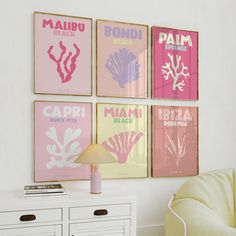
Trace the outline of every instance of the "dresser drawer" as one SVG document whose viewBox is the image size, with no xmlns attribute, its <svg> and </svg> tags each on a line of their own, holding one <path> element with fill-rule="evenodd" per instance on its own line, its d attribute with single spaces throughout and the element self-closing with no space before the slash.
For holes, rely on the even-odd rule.
<svg viewBox="0 0 236 236">
<path fill-rule="evenodd" d="M 93 222 L 77 223 L 70 224 L 70 235 L 79 236 L 130 236 L 130 219 L 124 219 L 120 220 L 115 220 L 97 221 Z"/>
<path fill-rule="evenodd" d="M 0 212 L 0 225 L 20 224 L 25 223 L 37 223 L 42 222 L 61 221 L 62 219 L 62 210 L 60 209 L 46 209 L 44 210 L 36 210 L 18 211 Z"/>
<path fill-rule="evenodd" d="M 90 219 L 103 217 L 115 217 L 130 216 L 130 204 L 121 204 L 119 205 L 102 205 L 92 206 L 78 207 L 74 207 L 70 208 L 70 220 L 83 219 Z"/>
</svg>

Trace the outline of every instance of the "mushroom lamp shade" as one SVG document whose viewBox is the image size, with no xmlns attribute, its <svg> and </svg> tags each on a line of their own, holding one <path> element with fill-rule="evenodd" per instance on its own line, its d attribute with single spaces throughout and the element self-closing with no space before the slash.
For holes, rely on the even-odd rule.
<svg viewBox="0 0 236 236">
<path fill-rule="evenodd" d="M 116 162 L 116 160 L 102 145 L 98 144 L 91 144 L 79 155 L 75 161 L 75 163 L 90 164 L 91 166 L 90 186 L 90 191 L 92 194 L 96 194 L 101 193 L 101 175 L 99 172 L 98 168 L 98 164 L 112 163 Z"/>
</svg>

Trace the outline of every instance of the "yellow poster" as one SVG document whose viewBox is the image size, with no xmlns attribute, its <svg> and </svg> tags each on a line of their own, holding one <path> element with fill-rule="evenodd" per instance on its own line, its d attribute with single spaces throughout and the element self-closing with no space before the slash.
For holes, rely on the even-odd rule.
<svg viewBox="0 0 236 236">
<path fill-rule="evenodd" d="M 102 176 L 102 178 L 130 178 L 147 177 L 147 109 L 146 105 L 111 104 L 99 103 L 97 106 L 97 143 L 101 144 L 117 159 L 117 163 L 99 165 Z"/>
</svg>

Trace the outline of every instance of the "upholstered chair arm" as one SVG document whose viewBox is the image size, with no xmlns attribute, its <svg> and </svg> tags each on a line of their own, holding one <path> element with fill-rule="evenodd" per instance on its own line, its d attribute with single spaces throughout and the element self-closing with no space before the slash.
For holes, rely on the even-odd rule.
<svg viewBox="0 0 236 236">
<path fill-rule="evenodd" d="M 233 225 L 228 225 L 231 223 L 226 222 L 211 209 L 210 209 L 203 203 L 198 200 L 193 199 L 189 198 L 190 199 L 181 199 L 175 200 L 171 205 L 170 203 L 170 208 L 167 213 L 165 217 L 165 230 L 166 236 L 236 236 L 236 230 Z M 186 224 L 186 230 L 184 229 Z"/>
</svg>

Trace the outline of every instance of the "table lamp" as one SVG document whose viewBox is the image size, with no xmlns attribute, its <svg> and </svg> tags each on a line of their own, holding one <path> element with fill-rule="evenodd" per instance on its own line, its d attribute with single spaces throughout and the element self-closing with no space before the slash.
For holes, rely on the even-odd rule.
<svg viewBox="0 0 236 236">
<path fill-rule="evenodd" d="M 77 158 L 74 163 L 91 164 L 91 168 L 90 185 L 90 192 L 93 194 L 97 194 L 101 193 L 101 175 L 99 172 L 98 168 L 98 164 L 112 163 L 117 161 L 116 160 L 102 145 L 98 144 L 90 144 Z"/>
</svg>

